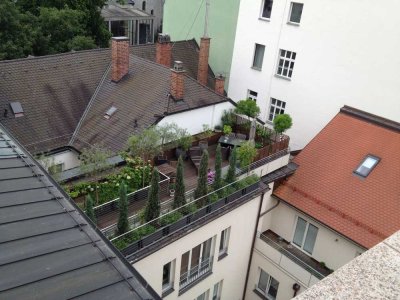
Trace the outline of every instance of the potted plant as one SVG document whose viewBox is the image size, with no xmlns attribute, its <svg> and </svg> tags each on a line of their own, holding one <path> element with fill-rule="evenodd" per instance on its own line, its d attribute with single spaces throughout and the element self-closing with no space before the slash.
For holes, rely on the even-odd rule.
<svg viewBox="0 0 400 300">
<path fill-rule="evenodd" d="M 169 193 L 170 197 L 174 197 L 175 193 L 175 185 L 174 183 L 170 183 L 169 186 Z"/>
<path fill-rule="evenodd" d="M 183 159 L 187 159 L 187 152 L 191 146 L 192 144 L 192 136 L 188 133 L 186 129 L 182 129 L 179 133 L 179 137 L 177 141 L 178 146 L 176 149 L 176 156 L 178 159 L 181 155 Z"/>
<path fill-rule="evenodd" d="M 229 125 L 224 125 L 223 128 L 223 132 L 225 137 L 224 138 L 225 141 L 229 140 L 228 139 L 229 134 L 233 133 L 232 132 L 232 127 Z"/>
<path fill-rule="evenodd" d="M 289 114 L 280 114 L 276 116 L 273 121 L 274 125 L 274 129 L 277 134 L 281 139 L 283 132 L 284 132 L 288 129 L 290 129 L 292 125 L 292 119 Z"/>
<path fill-rule="evenodd" d="M 161 140 L 161 151 L 157 157 L 157 165 L 160 165 L 169 161 L 166 155 L 164 155 L 164 149 L 165 143 L 173 143 L 178 137 L 178 133 L 179 129 L 176 123 L 168 123 L 161 126 L 157 126 L 156 128 Z"/>
<path fill-rule="evenodd" d="M 215 125 L 214 130 L 216 132 L 222 132 L 222 126 L 220 124 L 216 124 L 218 125 Z"/>
</svg>

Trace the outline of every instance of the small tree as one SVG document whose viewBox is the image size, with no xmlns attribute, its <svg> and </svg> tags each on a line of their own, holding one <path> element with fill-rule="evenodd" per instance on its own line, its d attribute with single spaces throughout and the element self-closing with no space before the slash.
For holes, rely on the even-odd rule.
<svg viewBox="0 0 400 300">
<path fill-rule="evenodd" d="M 93 200 L 91 196 L 89 195 L 87 195 L 86 198 L 86 214 L 92 221 L 92 222 L 96 224 L 96 218 L 93 205 Z"/>
<path fill-rule="evenodd" d="M 189 132 L 185 129 L 183 129 L 181 128 L 178 132 L 178 138 L 177 142 L 178 146 L 182 148 L 182 150 L 187 151 L 191 147 L 193 138 L 192 137 Z"/>
<path fill-rule="evenodd" d="M 123 182 L 120 186 L 120 193 L 118 203 L 119 216 L 117 226 L 118 234 L 122 234 L 128 231 L 129 229 L 128 212 L 128 208 L 127 191 L 126 186 Z"/>
<path fill-rule="evenodd" d="M 176 143 L 178 139 L 179 129 L 180 129 L 176 123 L 168 123 L 161 126 L 157 126 L 156 128 L 160 137 L 161 141 L 161 152 L 163 152 L 165 143 L 172 142 Z"/>
<path fill-rule="evenodd" d="M 181 155 L 178 160 L 177 169 L 176 181 L 175 186 L 175 193 L 173 203 L 173 207 L 174 209 L 182 206 L 186 204 L 185 193 L 184 177 L 183 170 L 183 161 Z"/>
<path fill-rule="evenodd" d="M 230 135 L 228 134 L 232 133 L 232 127 L 229 125 L 224 125 L 223 127 L 223 131 L 224 135 Z"/>
<path fill-rule="evenodd" d="M 239 114 L 243 114 L 249 117 L 254 118 L 258 116 L 260 112 L 260 108 L 257 106 L 256 101 L 255 101 L 251 99 L 247 99 L 245 100 L 241 100 L 237 102 L 237 106 L 236 107 L 235 112 Z"/>
<path fill-rule="evenodd" d="M 195 191 L 195 198 L 197 199 L 201 197 L 203 198 L 198 202 L 198 206 L 201 207 L 205 205 L 207 201 L 206 197 L 202 197 L 206 195 L 208 191 L 207 186 L 207 178 L 208 162 L 209 158 L 208 151 L 204 149 L 201 159 L 199 168 L 199 172 L 197 184 L 197 187 Z"/>
<path fill-rule="evenodd" d="M 100 145 L 96 144 L 89 148 L 84 148 L 82 152 L 79 157 L 81 162 L 80 168 L 82 173 L 83 173 L 87 176 L 91 177 L 95 182 L 95 187 L 96 205 L 99 201 L 98 190 L 97 180 L 98 181 L 101 174 L 104 170 L 111 168 L 111 166 L 107 163 L 107 159 L 112 155 L 111 151 L 102 148 Z"/>
<path fill-rule="evenodd" d="M 250 170 L 250 165 L 253 161 L 257 154 L 257 150 L 256 149 L 253 141 L 248 141 L 242 144 L 238 151 L 238 157 L 240 161 L 240 166 L 243 168 L 247 166 L 248 166 L 248 173 Z"/>
<path fill-rule="evenodd" d="M 130 154 L 134 156 L 138 156 L 142 158 L 144 162 L 151 160 L 157 155 L 161 152 L 161 147 L 160 140 L 161 140 L 159 132 L 156 128 L 152 126 L 144 130 L 139 134 L 130 136 L 128 140 L 129 150 L 130 148 Z"/>
<path fill-rule="evenodd" d="M 292 118 L 287 114 L 280 114 L 276 116 L 273 121 L 274 125 L 274 130 L 280 135 L 292 126 Z"/>
<path fill-rule="evenodd" d="M 158 170 L 154 167 L 152 174 L 151 183 L 148 196 L 147 203 L 144 214 L 145 221 L 148 222 L 160 216 L 160 209 L 159 188 L 159 175 Z"/>
<path fill-rule="evenodd" d="M 229 166 L 228 171 L 226 177 L 226 183 L 229 183 L 227 184 L 234 182 L 236 179 L 236 151 L 236 146 L 232 151 L 232 152 L 229 159 Z"/>
<path fill-rule="evenodd" d="M 222 187 L 222 182 L 221 169 L 222 163 L 221 146 L 219 143 L 216 149 L 215 166 L 215 177 L 213 186 L 214 190 L 217 190 Z"/>
</svg>

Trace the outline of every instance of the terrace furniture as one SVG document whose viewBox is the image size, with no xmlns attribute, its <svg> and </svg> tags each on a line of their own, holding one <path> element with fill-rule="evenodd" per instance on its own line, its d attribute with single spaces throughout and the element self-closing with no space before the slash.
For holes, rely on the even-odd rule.
<svg viewBox="0 0 400 300">
<path fill-rule="evenodd" d="M 229 156 L 230 148 L 228 147 L 221 147 L 221 154 L 222 160 L 228 160 Z"/>
<path fill-rule="evenodd" d="M 162 173 L 167 176 L 171 178 L 175 178 L 176 176 L 176 168 L 167 163 L 165 163 L 160 165 L 157 168 L 160 173 Z"/>
<path fill-rule="evenodd" d="M 202 140 L 201 142 L 200 140 L 198 145 L 202 151 L 207 150 L 208 148 L 208 141 L 206 140 Z"/>
<path fill-rule="evenodd" d="M 236 136 L 236 138 L 244 140 L 246 140 L 247 136 L 245 134 L 237 133 Z"/>
<path fill-rule="evenodd" d="M 233 147 L 237 146 L 239 147 L 245 141 L 244 139 L 240 139 L 236 137 L 232 137 L 234 138 L 227 136 L 221 136 L 218 141 L 221 145 L 222 146 L 229 147 Z"/>
</svg>

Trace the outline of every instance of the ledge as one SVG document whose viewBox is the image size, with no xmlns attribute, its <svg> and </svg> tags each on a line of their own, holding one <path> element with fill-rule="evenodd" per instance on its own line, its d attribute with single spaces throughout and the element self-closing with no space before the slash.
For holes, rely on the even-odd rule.
<svg viewBox="0 0 400 300">
<path fill-rule="evenodd" d="M 253 292 L 262 299 L 265 300 L 271 300 L 269 299 L 262 293 L 257 289 L 254 289 Z"/>
<path fill-rule="evenodd" d="M 218 261 L 219 261 L 228 256 L 228 253 L 226 252 L 223 253 L 218 256 Z"/>
<path fill-rule="evenodd" d="M 283 79 L 289 81 L 291 81 L 291 78 L 276 74 L 273 75 L 277 78 Z"/>
<path fill-rule="evenodd" d="M 163 291 L 161 297 L 164 298 L 174 292 L 176 290 L 172 287 L 169 287 L 167 290 Z"/>
</svg>

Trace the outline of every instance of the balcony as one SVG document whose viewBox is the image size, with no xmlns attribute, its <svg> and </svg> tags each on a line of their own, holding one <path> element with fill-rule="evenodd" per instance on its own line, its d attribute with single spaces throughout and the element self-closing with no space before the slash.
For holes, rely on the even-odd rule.
<svg viewBox="0 0 400 300">
<path fill-rule="evenodd" d="M 184 293 L 187 290 L 192 286 L 202 279 L 208 276 L 212 272 L 213 260 L 213 256 L 211 256 L 204 260 L 199 264 L 180 276 L 179 293 L 180 294 Z"/>
<path fill-rule="evenodd" d="M 332 270 L 322 265 L 322 264 L 306 254 L 302 251 L 283 239 L 271 230 L 268 230 L 260 234 L 260 239 L 264 243 L 256 245 L 256 248 L 273 263 L 286 271 L 295 277 L 305 285 L 310 286 L 332 273 Z"/>
</svg>

